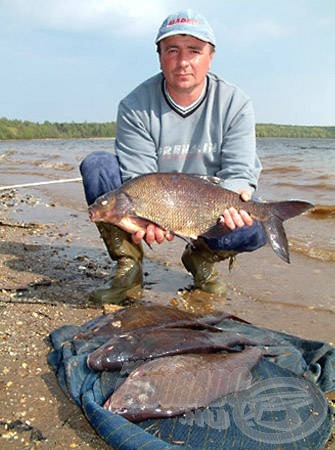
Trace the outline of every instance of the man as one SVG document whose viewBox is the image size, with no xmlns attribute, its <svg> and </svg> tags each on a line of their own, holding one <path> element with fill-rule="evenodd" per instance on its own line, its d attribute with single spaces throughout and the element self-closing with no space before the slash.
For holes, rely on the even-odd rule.
<svg viewBox="0 0 335 450">
<path fill-rule="evenodd" d="M 255 125 L 253 108 L 250 99 L 240 90 L 209 71 L 215 52 L 215 37 L 212 29 L 203 16 L 188 9 L 169 16 L 160 27 L 156 39 L 161 71 L 140 85 L 121 101 L 118 110 L 115 147 L 116 155 L 106 152 L 96 152 L 86 157 L 81 165 L 81 170 L 87 202 L 91 204 L 99 196 L 118 187 L 123 182 L 139 175 L 152 172 L 183 172 L 192 174 L 213 175 L 222 179 L 222 186 L 239 193 L 244 201 L 249 201 L 256 187 L 261 168 L 255 147 Z M 232 209 L 222 212 L 222 222 L 233 231 L 223 238 L 207 240 L 199 238 L 186 248 L 182 256 L 182 261 L 186 269 L 193 275 L 195 288 L 222 296 L 226 286 L 220 281 L 213 264 L 244 251 L 251 251 L 265 244 L 266 239 L 262 227 L 244 211 Z M 142 266 L 143 253 L 141 243 L 143 239 L 149 244 L 171 240 L 173 236 L 156 226 L 151 225 L 132 235 L 110 224 L 101 223 L 97 225 L 112 259 L 117 261 L 117 268 L 110 288 L 97 290 L 90 298 L 97 303 L 119 303 L 127 297 L 140 294 L 143 285 Z"/>
</svg>

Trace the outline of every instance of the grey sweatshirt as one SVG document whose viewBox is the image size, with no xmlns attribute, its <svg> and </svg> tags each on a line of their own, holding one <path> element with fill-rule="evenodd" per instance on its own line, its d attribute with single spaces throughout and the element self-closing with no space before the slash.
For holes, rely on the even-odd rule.
<svg viewBox="0 0 335 450">
<path fill-rule="evenodd" d="M 203 100 L 190 111 L 184 114 L 170 102 L 164 91 L 164 79 L 161 72 L 142 83 L 120 102 L 118 110 L 115 150 L 118 157 L 123 181 L 145 173 L 156 172 L 180 172 L 205 175 L 213 175 L 221 178 L 223 187 L 233 190 L 248 188 L 256 189 L 261 169 L 261 165 L 256 153 L 255 136 L 255 123 L 253 107 L 249 98 L 238 88 L 228 83 L 214 74 L 208 73 L 206 90 Z"/>
</svg>

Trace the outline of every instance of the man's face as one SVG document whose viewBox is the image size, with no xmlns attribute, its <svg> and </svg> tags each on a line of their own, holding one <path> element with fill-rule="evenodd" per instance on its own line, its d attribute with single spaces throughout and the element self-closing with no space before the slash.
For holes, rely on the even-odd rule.
<svg viewBox="0 0 335 450">
<path fill-rule="evenodd" d="M 188 35 L 175 35 L 163 39 L 160 43 L 160 65 L 166 79 L 168 88 L 178 93 L 191 93 L 195 90 L 201 89 L 204 83 L 206 75 L 210 67 L 214 54 L 213 47 L 208 43 Z"/>
</svg>

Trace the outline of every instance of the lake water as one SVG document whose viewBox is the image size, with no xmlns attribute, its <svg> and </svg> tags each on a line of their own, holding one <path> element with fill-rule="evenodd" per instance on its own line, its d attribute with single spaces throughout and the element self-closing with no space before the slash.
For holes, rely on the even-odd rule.
<svg viewBox="0 0 335 450">
<path fill-rule="evenodd" d="M 257 140 L 258 152 L 263 165 L 258 194 L 264 200 L 276 200 L 297 199 L 306 200 L 316 205 L 315 209 L 299 217 L 286 222 L 285 226 L 291 246 L 291 251 L 296 251 L 311 257 L 327 261 L 335 261 L 335 139 L 291 139 L 263 138 Z M 78 140 L 40 140 L 18 141 L 0 141 L 0 186 L 56 180 L 80 177 L 78 167 L 81 160 L 89 153 L 96 150 L 111 150 L 113 146 L 113 139 L 82 139 Z M 22 188 L 28 192 L 34 189 L 39 189 L 61 204 L 82 211 L 86 209 L 81 183 L 68 183 L 61 186 L 51 185 L 38 188 Z"/>
</svg>

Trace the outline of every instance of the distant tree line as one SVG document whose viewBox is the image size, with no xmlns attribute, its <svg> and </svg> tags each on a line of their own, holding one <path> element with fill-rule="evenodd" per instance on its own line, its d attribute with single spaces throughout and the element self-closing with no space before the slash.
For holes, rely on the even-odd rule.
<svg viewBox="0 0 335 450">
<path fill-rule="evenodd" d="M 272 137 L 295 138 L 335 138 L 335 127 L 329 126 L 303 126 L 289 125 L 267 124 L 256 124 L 256 133 L 257 137 Z"/>
<path fill-rule="evenodd" d="M 110 138 L 115 137 L 116 126 L 115 122 L 98 123 L 91 123 L 87 122 L 81 123 L 54 123 L 46 121 L 42 123 L 17 120 L 11 120 L 4 118 L 0 118 L 0 140 L 17 139 L 38 139 L 57 138 L 61 139 L 78 138 Z M 272 137 L 295 138 L 335 138 L 335 127 L 309 126 L 281 125 L 275 124 L 256 124 L 256 133 L 257 137 Z"/>
<path fill-rule="evenodd" d="M 42 123 L 37 123 L 28 121 L 14 120 L 9 120 L 5 118 L 0 118 L 0 140 L 15 139 L 36 139 L 59 138 L 63 139 L 76 138 L 106 138 L 115 136 L 115 122 L 97 123 L 87 123 L 89 122 L 79 123 L 72 122 L 70 123 L 53 123 L 46 121 Z"/>
</svg>

